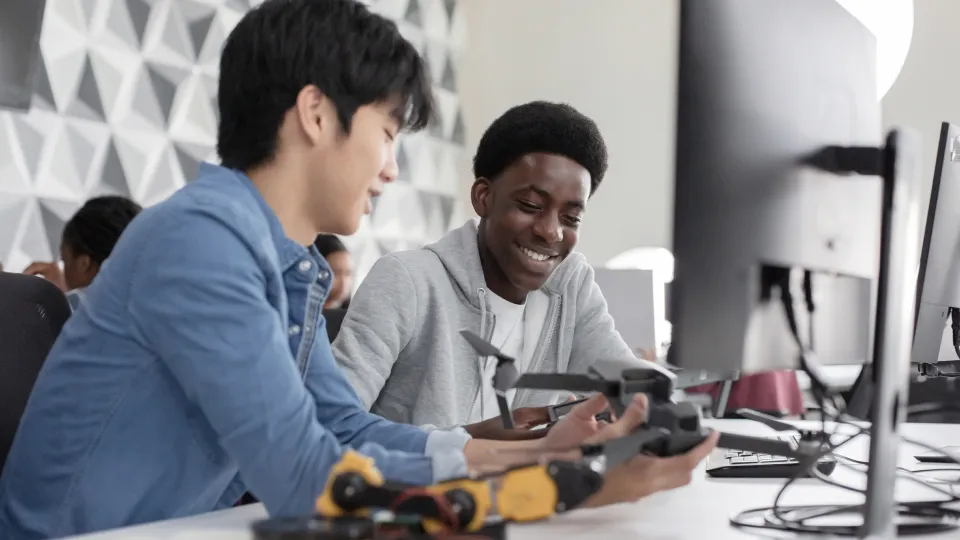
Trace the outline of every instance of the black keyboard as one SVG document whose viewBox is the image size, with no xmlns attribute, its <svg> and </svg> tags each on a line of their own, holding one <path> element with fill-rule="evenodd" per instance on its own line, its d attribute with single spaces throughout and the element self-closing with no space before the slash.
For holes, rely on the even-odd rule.
<svg viewBox="0 0 960 540">
<path fill-rule="evenodd" d="M 784 479 L 791 478 L 801 472 L 801 465 L 797 460 L 788 457 L 725 449 L 717 449 L 707 458 L 706 471 L 707 475 L 717 478 L 769 478 Z M 817 468 L 823 475 L 830 475 L 836 467 L 836 460 L 826 455 L 817 464 Z M 796 446 L 799 441 L 799 436 L 779 436 L 775 439 L 790 441 Z M 800 477 L 810 477 L 809 471 L 803 470 Z"/>
</svg>

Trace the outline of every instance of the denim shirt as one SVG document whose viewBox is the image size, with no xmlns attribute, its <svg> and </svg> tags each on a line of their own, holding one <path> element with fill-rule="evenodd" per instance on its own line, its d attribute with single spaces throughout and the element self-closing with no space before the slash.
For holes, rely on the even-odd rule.
<svg viewBox="0 0 960 540">
<path fill-rule="evenodd" d="M 65 294 L 72 311 L 76 311 L 79 307 L 83 300 L 86 291 L 82 288 L 77 288 L 67 291 Z"/>
<path fill-rule="evenodd" d="M 51 350 L 31 395 L 0 480 L 0 539 L 15 540 L 69 535 L 206 512 L 234 504 L 245 490 L 254 493 L 272 515 L 310 514 L 333 466 L 348 446 L 372 458 L 387 480 L 421 485 L 465 474 L 463 447 L 469 437 L 459 432 L 426 432 L 417 427 L 392 423 L 366 411 L 332 356 L 321 308 L 331 284 L 331 270 L 314 248 L 306 249 L 285 236 L 278 220 L 246 175 L 205 163 L 197 180 L 158 205 L 145 210 L 130 224 Z"/>
</svg>

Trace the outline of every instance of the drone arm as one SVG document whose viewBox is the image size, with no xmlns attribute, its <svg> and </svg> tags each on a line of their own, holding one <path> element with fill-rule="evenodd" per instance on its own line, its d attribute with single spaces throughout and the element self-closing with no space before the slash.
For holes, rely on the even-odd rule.
<svg viewBox="0 0 960 540">
<path fill-rule="evenodd" d="M 777 418 L 751 409 L 741 408 L 736 411 L 738 415 L 743 418 L 761 423 L 774 430 L 780 432 L 796 431 L 796 427 Z"/>
<path fill-rule="evenodd" d="M 567 391 L 574 393 L 583 393 L 598 392 L 610 397 L 614 395 L 619 395 L 619 382 L 608 381 L 587 375 L 582 375 L 559 373 L 523 373 L 516 381 L 512 387 L 517 388 Z"/>
<path fill-rule="evenodd" d="M 504 429 L 511 430 L 515 428 L 515 424 L 513 418 L 513 414 L 508 400 L 504 392 L 497 390 L 496 395 L 501 422 Z"/>
</svg>

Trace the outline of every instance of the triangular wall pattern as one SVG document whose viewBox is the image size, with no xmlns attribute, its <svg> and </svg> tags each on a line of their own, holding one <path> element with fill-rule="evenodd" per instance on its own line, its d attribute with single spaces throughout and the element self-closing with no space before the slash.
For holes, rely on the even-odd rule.
<svg viewBox="0 0 960 540">
<path fill-rule="evenodd" d="M 245 11 L 261 2 L 257 0 L 66 0 L 47 3 L 41 42 L 42 61 L 37 73 L 32 110 L 26 113 L 0 112 L 0 261 L 8 271 L 18 271 L 34 260 L 57 257 L 62 226 L 86 199 L 103 194 L 124 194 L 147 206 L 161 201 L 193 179 L 201 162 L 215 156 L 217 63 L 224 40 Z M 466 163 L 456 64 L 464 29 L 457 0 L 364 0 L 374 10 L 395 20 L 403 33 L 426 56 L 437 89 L 440 120 L 425 133 L 402 137 L 397 149 L 401 178 L 375 203 L 373 215 L 364 219 L 359 233 L 346 241 L 357 253 L 360 280 L 375 260 L 386 252 L 423 246 L 460 224 L 456 193 L 467 170 L 457 166 Z"/>
</svg>

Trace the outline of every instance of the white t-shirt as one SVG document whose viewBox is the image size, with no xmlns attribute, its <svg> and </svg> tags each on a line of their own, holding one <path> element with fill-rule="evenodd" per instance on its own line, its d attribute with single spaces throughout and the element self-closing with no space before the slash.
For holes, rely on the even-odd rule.
<svg viewBox="0 0 960 540">
<path fill-rule="evenodd" d="M 529 369 L 531 358 L 537 345 L 545 320 L 549 299 L 544 293 L 537 291 L 529 294 L 524 304 L 513 304 L 488 290 L 486 294 L 494 317 L 494 326 L 491 343 L 505 355 L 515 359 L 518 371 L 522 373 Z M 496 358 L 477 359 L 482 365 L 481 389 L 473 405 L 467 424 L 474 423 L 500 415 L 492 381 L 496 366 Z M 515 391 L 508 391 L 507 401 L 512 404 Z"/>
</svg>

